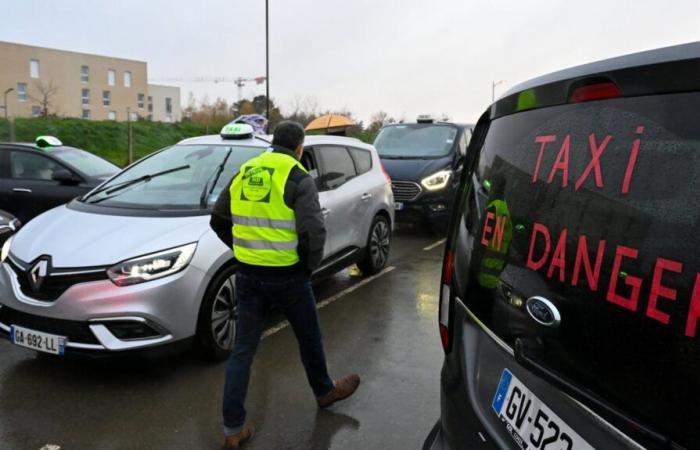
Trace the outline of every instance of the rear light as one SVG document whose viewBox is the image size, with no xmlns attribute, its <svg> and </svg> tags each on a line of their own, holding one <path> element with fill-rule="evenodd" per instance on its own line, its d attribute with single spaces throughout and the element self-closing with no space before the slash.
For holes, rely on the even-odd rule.
<svg viewBox="0 0 700 450">
<path fill-rule="evenodd" d="M 392 182 L 390 175 L 387 173 L 383 165 L 384 164 L 380 164 L 381 170 L 385 177 L 388 183 L 391 184 Z"/>
<path fill-rule="evenodd" d="M 573 90 L 569 98 L 569 103 L 575 103 L 612 98 L 618 97 L 622 96 L 622 92 L 617 85 L 611 82 L 603 82 L 601 83 L 591 84 L 579 87 Z"/>
<path fill-rule="evenodd" d="M 449 352 L 451 343 L 450 328 L 450 314 L 451 292 L 451 285 L 453 270 L 453 252 L 448 248 L 445 252 L 443 267 L 442 280 L 440 293 L 439 316 L 439 328 L 442 345 L 445 352 Z"/>
</svg>

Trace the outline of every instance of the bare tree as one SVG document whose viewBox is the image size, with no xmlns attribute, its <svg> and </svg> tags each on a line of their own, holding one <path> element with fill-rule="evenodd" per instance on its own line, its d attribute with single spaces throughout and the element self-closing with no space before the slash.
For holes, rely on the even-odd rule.
<svg viewBox="0 0 700 450">
<path fill-rule="evenodd" d="M 54 95 L 58 92 L 58 87 L 54 86 L 53 81 L 49 81 L 48 85 L 43 83 L 42 81 L 37 81 L 34 86 L 39 93 L 37 97 L 29 95 L 30 99 L 41 107 L 41 117 L 48 117 L 54 105 L 53 100 Z"/>
</svg>

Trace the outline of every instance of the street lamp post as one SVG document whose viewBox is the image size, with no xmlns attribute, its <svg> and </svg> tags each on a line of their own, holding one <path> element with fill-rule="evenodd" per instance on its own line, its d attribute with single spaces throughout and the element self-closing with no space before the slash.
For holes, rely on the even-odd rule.
<svg viewBox="0 0 700 450">
<path fill-rule="evenodd" d="M 505 80 L 500 80 L 498 81 L 492 81 L 492 102 L 496 101 L 495 100 L 495 87 L 505 82 L 503 81 Z"/>
<path fill-rule="evenodd" d="M 266 53 L 266 115 L 268 122 L 268 128 L 269 130 L 270 119 L 271 121 L 270 112 L 270 86 L 269 63 L 269 0 L 265 0 L 265 31 Z"/>
</svg>

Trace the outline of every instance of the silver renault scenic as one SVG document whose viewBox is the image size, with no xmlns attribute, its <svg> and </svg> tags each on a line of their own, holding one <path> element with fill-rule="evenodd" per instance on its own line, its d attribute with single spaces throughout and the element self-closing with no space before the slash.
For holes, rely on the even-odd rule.
<svg viewBox="0 0 700 450">
<path fill-rule="evenodd" d="M 188 139 L 136 162 L 88 194 L 49 211 L 32 220 L 2 247 L 0 275 L 0 334 L 6 335 L 14 344 L 42 352 L 64 354 L 107 355 L 137 350 L 171 348 L 165 344 L 194 342 L 201 352 L 214 359 L 224 359 L 234 345 L 236 308 L 234 285 L 236 263 L 231 249 L 227 248 L 209 228 L 209 213 L 220 193 L 244 162 L 269 148 L 268 142 L 248 129 L 236 127 L 239 132 Z M 316 180 L 328 234 L 322 266 L 314 275 L 318 277 L 357 263 L 365 275 L 381 271 L 388 258 L 394 213 L 390 182 L 373 147 L 351 138 L 324 136 L 308 136 L 302 162 Z"/>
</svg>

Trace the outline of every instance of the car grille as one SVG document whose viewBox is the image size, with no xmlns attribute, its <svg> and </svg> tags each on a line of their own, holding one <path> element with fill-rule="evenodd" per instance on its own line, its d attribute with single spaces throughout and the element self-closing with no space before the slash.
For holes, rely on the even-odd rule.
<svg viewBox="0 0 700 450">
<path fill-rule="evenodd" d="M 392 189 L 395 201 L 410 201 L 415 199 L 419 195 L 422 190 L 420 186 L 416 182 L 402 181 L 397 181 L 393 180 L 392 183 Z"/>
<path fill-rule="evenodd" d="M 17 277 L 20 288 L 23 294 L 35 300 L 47 302 L 52 302 L 59 298 L 62 294 L 72 286 L 76 284 L 107 279 L 106 269 L 63 269 L 55 270 L 44 279 L 39 289 L 33 289 L 30 280 L 29 267 L 16 261 L 9 257 L 6 262 L 10 268 L 14 271 Z"/>
<path fill-rule="evenodd" d="M 66 337 L 68 341 L 87 344 L 100 344 L 90 329 L 87 322 L 66 320 L 50 318 L 32 315 L 4 306 L 0 308 L 0 322 L 7 326 L 15 325 L 42 332 Z"/>
</svg>

